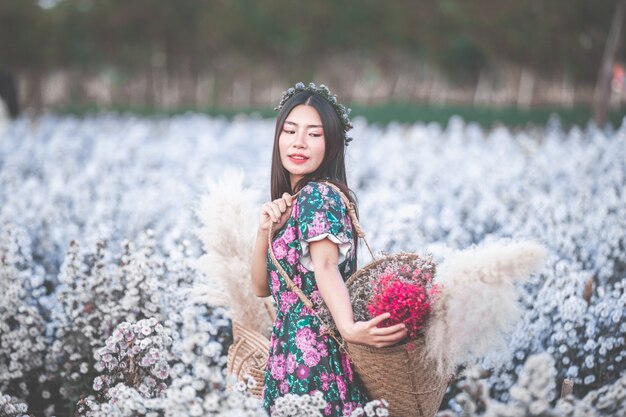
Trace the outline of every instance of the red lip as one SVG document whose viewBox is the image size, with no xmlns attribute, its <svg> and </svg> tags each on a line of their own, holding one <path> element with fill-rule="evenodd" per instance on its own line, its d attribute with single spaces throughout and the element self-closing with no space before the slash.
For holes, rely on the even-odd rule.
<svg viewBox="0 0 626 417">
<path fill-rule="evenodd" d="M 296 164 L 302 164 L 307 162 L 308 158 L 303 155 L 299 154 L 291 154 L 293 155 L 288 155 L 289 160 L 293 163 Z M 304 158 L 305 159 L 299 159 L 293 158 L 296 156 L 300 156 Z"/>
<path fill-rule="evenodd" d="M 309 158 L 304 155 L 300 154 L 292 154 L 287 156 L 292 157 L 302 157 L 307 159 Z"/>
</svg>

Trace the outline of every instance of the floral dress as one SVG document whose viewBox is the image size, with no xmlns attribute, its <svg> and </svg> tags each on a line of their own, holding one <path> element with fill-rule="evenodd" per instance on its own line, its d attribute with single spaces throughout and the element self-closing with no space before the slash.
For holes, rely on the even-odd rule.
<svg viewBox="0 0 626 417">
<path fill-rule="evenodd" d="M 321 412 L 326 416 L 348 416 L 356 407 L 363 406 L 369 401 L 362 382 L 353 371 L 352 366 L 344 353 L 339 350 L 337 342 L 326 334 L 320 335 L 321 324 L 311 309 L 305 306 L 294 292 L 288 290 L 285 281 L 273 264 L 268 251 L 267 262 L 270 290 L 276 302 L 277 312 L 271 335 L 268 362 L 264 379 L 263 406 L 272 415 L 276 398 L 288 393 L 313 395 L 317 391 L 321 391 L 328 405 Z M 316 309 L 323 303 L 315 278 L 309 247 L 310 242 L 328 238 L 339 246 L 339 271 L 345 281 L 356 270 L 351 221 L 339 194 L 332 188 L 320 182 L 309 182 L 301 191 L 293 205 L 291 214 L 285 225 L 274 234 L 272 245 L 276 258 L 292 280 L 311 301 Z"/>
</svg>

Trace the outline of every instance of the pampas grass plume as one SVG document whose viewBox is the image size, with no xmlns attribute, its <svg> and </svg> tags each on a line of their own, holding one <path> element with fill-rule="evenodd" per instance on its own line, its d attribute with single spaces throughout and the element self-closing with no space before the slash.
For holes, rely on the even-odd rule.
<svg viewBox="0 0 626 417">
<path fill-rule="evenodd" d="M 435 361 L 438 370 L 441 374 L 453 372 L 457 365 L 472 363 L 497 349 L 505 347 L 505 334 L 510 331 L 520 316 L 519 295 L 515 283 L 525 280 L 545 259 L 546 251 L 542 245 L 531 241 L 515 241 L 504 239 L 475 246 L 450 254 L 439 266 L 434 282 L 441 285 L 442 291 L 439 300 L 434 304 L 431 318 L 426 333 L 426 355 Z"/>
<path fill-rule="evenodd" d="M 258 199 L 257 191 L 243 187 L 244 171 L 229 170 L 223 173 L 218 180 L 208 179 L 206 193 L 201 197 L 200 206 L 195 211 L 202 225 L 195 233 L 202 242 L 205 253 L 194 265 L 209 277 L 209 284 L 195 286 L 188 292 L 192 300 L 215 306 L 229 306 L 228 313 L 231 319 L 243 323 L 249 328 L 268 336 L 271 322 L 262 298 L 257 297 L 253 292 L 250 273 L 252 251 L 257 229 L 255 203 Z"/>
</svg>

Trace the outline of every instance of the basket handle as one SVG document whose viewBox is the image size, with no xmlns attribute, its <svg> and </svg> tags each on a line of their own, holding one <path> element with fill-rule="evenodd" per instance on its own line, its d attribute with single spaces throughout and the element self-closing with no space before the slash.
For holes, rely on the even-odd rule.
<svg viewBox="0 0 626 417">
<path fill-rule="evenodd" d="M 365 232 L 361 226 L 358 218 L 356 214 L 355 206 L 336 185 L 326 181 L 320 181 L 325 183 L 332 188 L 337 191 L 346 206 L 356 233 L 358 237 L 359 237 L 364 241 L 372 259 L 372 263 L 376 263 L 377 259 L 368 242 L 365 236 Z M 346 286 L 349 287 L 353 284 L 357 275 L 356 273 L 353 273 L 351 277 L 346 281 Z"/>
<path fill-rule="evenodd" d="M 276 318 L 276 315 L 271 304 L 270 303 L 269 299 L 265 299 L 264 302 L 264 306 L 268 315 L 269 315 L 271 321 L 274 322 Z"/>
<path fill-rule="evenodd" d="M 356 214 L 356 208 L 354 203 L 349 200 L 339 187 L 332 183 L 327 181 L 319 181 L 326 184 L 335 190 L 340 196 L 343 202 L 346 207 L 355 231 L 360 238 L 364 241 L 369 252 L 372 258 L 372 260 L 376 260 L 376 257 L 369 244 L 365 237 L 365 233 Z"/>
</svg>

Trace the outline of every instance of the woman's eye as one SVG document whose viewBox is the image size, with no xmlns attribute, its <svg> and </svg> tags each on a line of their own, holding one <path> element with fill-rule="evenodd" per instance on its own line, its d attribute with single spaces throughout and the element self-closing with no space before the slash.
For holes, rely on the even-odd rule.
<svg viewBox="0 0 626 417">
<path fill-rule="evenodd" d="M 294 134 L 295 132 L 295 131 L 283 129 L 283 132 L 290 134 Z M 321 137 L 322 135 L 323 134 L 314 133 L 309 134 L 312 135 L 314 137 Z"/>
</svg>

